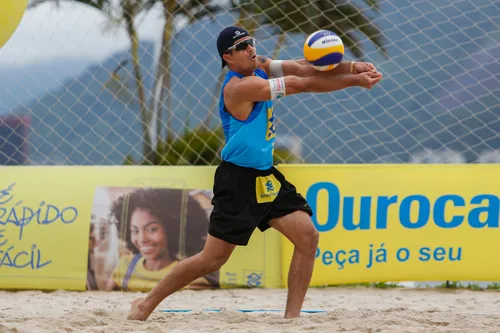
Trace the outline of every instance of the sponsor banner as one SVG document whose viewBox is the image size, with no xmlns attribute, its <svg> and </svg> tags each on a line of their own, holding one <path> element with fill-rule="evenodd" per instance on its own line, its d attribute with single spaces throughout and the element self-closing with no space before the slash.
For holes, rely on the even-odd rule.
<svg viewBox="0 0 500 333">
<path fill-rule="evenodd" d="M 478 280 L 500 280 L 500 263 L 495 254 L 500 252 L 499 232 L 500 188 L 500 165 L 365 165 L 353 166 L 315 165 L 281 165 L 280 170 L 307 199 L 314 211 L 313 221 L 320 232 L 320 239 L 312 281 L 313 286 L 333 284 L 385 281 Z M 292 244 L 284 239 L 282 264 L 283 274 L 282 284 L 286 287 L 286 279 L 293 249 Z"/>
<path fill-rule="evenodd" d="M 196 254 L 202 250 L 207 236 L 209 216 L 212 208 L 211 204 L 214 167 L 72 167 L 51 166 L 47 167 L 2 167 L 0 181 L 0 289 L 43 289 L 148 291 L 181 260 Z M 271 230 L 265 233 L 255 232 L 247 248 L 237 248 L 227 263 L 219 270 L 195 281 L 186 288 L 265 287 L 280 287 L 280 238 L 277 232 Z"/>
</svg>

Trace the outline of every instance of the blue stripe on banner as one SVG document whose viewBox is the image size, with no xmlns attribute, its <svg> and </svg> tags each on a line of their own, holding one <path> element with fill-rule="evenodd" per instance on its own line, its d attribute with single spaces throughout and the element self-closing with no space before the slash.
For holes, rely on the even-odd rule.
<svg viewBox="0 0 500 333">
<path fill-rule="evenodd" d="M 318 66 L 324 66 L 339 63 L 342 59 L 344 54 L 340 53 L 336 52 L 337 53 L 332 53 L 311 62 L 313 65 Z"/>
<path fill-rule="evenodd" d="M 236 309 L 238 310 L 233 310 L 235 311 L 247 313 L 254 312 L 283 312 L 283 310 L 278 310 L 272 309 L 268 310 L 264 309 Z M 161 311 L 163 312 L 174 313 L 185 313 L 194 311 L 196 310 L 186 309 L 165 309 Z M 301 312 L 306 313 L 324 313 L 327 311 L 323 310 L 301 310 Z M 202 311 L 207 312 L 220 312 L 223 310 L 219 309 L 205 309 Z"/>
<path fill-rule="evenodd" d="M 188 310 L 176 309 L 172 309 L 170 310 L 162 310 L 162 312 L 176 313 L 183 312 L 190 312 L 193 310 Z"/>
<path fill-rule="evenodd" d="M 317 33 L 313 38 L 312 37 L 308 43 L 309 48 L 315 41 L 316 41 L 324 36 L 331 35 L 332 35 L 330 31 L 325 30 L 325 31 L 321 33 Z"/>
</svg>

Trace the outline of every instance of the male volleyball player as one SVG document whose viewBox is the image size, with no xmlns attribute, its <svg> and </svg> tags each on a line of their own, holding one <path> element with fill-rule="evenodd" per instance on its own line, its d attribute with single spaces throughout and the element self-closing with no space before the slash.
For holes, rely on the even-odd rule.
<svg viewBox="0 0 500 333">
<path fill-rule="evenodd" d="M 246 246 L 256 227 L 262 232 L 271 227 L 279 231 L 295 245 L 288 278 L 288 295 L 284 317 L 291 318 L 299 316 L 312 274 L 319 235 L 311 219 L 312 211 L 307 202 L 273 165 L 273 152 L 276 133 L 272 100 L 304 92 L 328 92 L 356 86 L 370 89 L 381 80 L 382 76 L 371 63 L 343 62 L 330 72 L 319 72 L 302 60 L 277 61 L 257 56 L 254 38 L 245 30 L 237 27 L 227 27 L 218 35 L 217 46 L 223 67 L 228 65 L 229 69 L 222 87 L 219 109 L 226 139 L 226 143 L 221 153 L 222 161 L 215 172 L 213 207 L 205 248 L 198 254 L 182 261 L 143 298 L 134 300 L 128 318 L 135 320 L 145 320 L 165 298 L 184 287 L 194 280 L 217 270 L 227 261 L 236 246 Z"/>
</svg>

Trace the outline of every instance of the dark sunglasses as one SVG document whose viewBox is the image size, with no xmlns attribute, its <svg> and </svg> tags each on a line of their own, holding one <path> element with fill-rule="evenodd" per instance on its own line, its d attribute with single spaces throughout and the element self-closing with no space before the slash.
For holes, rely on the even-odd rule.
<svg viewBox="0 0 500 333">
<path fill-rule="evenodd" d="M 230 47 L 226 50 L 226 52 L 231 50 L 233 49 L 237 51 L 241 51 L 246 50 L 248 46 L 256 47 L 255 46 L 255 39 L 253 38 L 251 38 L 238 43 Z"/>
</svg>

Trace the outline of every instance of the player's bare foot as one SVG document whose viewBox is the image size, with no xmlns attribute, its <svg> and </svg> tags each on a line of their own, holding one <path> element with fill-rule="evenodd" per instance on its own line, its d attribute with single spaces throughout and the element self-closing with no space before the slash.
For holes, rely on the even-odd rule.
<svg viewBox="0 0 500 333">
<path fill-rule="evenodd" d="M 146 310 L 144 304 L 144 300 L 143 298 L 139 298 L 132 301 L 131 308 L 127 317 L 128 320 L 138 320 L 143 321 L 147 320 L 151 312 Z"/>
</svg>

